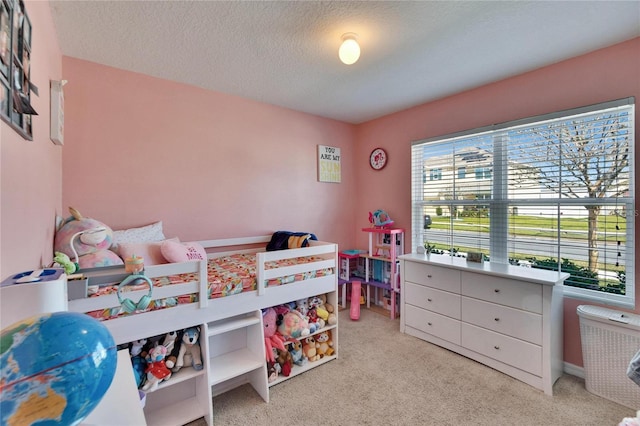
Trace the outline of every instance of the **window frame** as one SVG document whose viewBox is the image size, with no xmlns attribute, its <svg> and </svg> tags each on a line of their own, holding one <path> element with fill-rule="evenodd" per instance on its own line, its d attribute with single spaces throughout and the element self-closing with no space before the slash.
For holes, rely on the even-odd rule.
<svg viewBox="0 0 640 426">
<path fill-rule="evenodd" d="M 627 196 L 618 198 L 626 202 L 616 201 L 616 208 L 619 203 L 632 207 L 634 214 L 626 216 L 626 233 L 625 268 L 626 278 L 625 295 L 593 290 L 567 285 L 563 286 L 565 296 L 588 301 L 634 309 L 636 287 L 634 257 L 635 218 L 638 214 L 635 201 L 635 147 L 637 130 L 635 122 L 635 98 L 631 97 L 612 101 L 517 120 L 412 142 L 411 174 L 412 178 L 411 198 L 412 206 L 412 243 L 413 251 L 427 240 L 425 231 L 422 226 L 425 206 L 443 205 L 453 211 L 468 206 L 472 207 L 479 203 L 460 199 L 454 200 L 424 200 L 424 182 L 420 185 L 416 179 L 420 160 L 414 152 L 417 147 L 439 142 L 490 135 L 495 146 L 497 136 L 500 132 L 514 127 L 530 125 L 551 120 L 560 120 L 576 115 L 591 113 L 612 108 L 630 107 L 629 121 L 633 129 L 629 136 L 629 187 Z M 489 241 L 491 261 L 495 263 L 508 263 L 508 236 L 498 237 L 500 227 L 508 226 L 509 211 L 513 207 L 528 202 L 515 199 L 509 199 L 507 195 L 508 182 L 504 173 L 494 168 L 487 179 L 485 171 L 481 180 L 492 180 L 493 196 L 491 200 L 481 200 L 491 205 Z M 557 204 L 559 213 L 561 205 L 580 204 L 583 199 L 559 199 L 555 202 L 539 200 L 532 201 L 531 205 L 546 205 L 551 207 Z M 562 243 L 560 224 L 561 214 L 557 213 L 558 228 L 555 244 L 557 248 L 557 259 L 562 259 L 560 249 L 567 244 Z M 499 158 L 491 159 L 491 165 L 498 164 L 506 165 L 506 161 L 500 164 L 501 148 L 494 155 Z M 460 165 L 452 164 L 452 173 L 457 176 Z M 600 204 L 612 206 L 612 201 L 606 197 Z M 453 237 L 454 231 L 452 226 L 448 232 Z M 453 194 L 459 194 L 455 188 L 455 179 Z M 478 180 L 476 169 L 474 179 Z M 465 176 L 469 177 L 468 169 Z"/>
</svg>

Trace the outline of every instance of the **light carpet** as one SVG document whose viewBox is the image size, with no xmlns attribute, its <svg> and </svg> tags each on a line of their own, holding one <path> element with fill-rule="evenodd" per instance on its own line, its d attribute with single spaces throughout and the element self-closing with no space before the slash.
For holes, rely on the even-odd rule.
<svg viewBox="0 0 640 426">
<path fill-rule="evenodd" d="M 506 375 L 455 353 L 399 332 L 399 322 L 364 308 L 358 321 L 350 321 L 348 309 L 339 313 L 339 358 L 272 387 L 268 404 L 263 401 L 250 385 L 245 385 L 213 398 L 214 425 L 492 425 L 574 425 L 615 426 L 625 417 L 636 416 L 633 410 L 587 392 L 582 379 L 566 374 L 555 383 L 553 397 Z M 188 425 L 201 426 L 206 424 L 202 418 Z"/>
</svg>

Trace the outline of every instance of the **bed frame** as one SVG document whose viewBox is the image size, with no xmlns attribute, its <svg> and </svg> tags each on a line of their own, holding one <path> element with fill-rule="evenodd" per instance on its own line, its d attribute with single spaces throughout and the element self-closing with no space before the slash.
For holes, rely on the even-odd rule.
<svg viewBox="0 0 640 426">
<path fill-rule="evenodd" d="M 212 425 L 211 397 L 244 383 L 250 383 L 268 403 L 268 387 L 276 383 L 268 384 L 264 350 L 264 338 L 260 310 L 266 308 L 321 294 L 327 294 L 327 299 L 337 310 L 338 244 L 309 240 L 309 247 L 266 252 L 265 248 L 271 235 L 252 237 L 198 241 L 206 249 L 208 258 L 222 257 L 235 253 L 256 253 L 257 290 L 211 299 L 207 299 L 207 260 L 149 266 L 145 268 L 145 275 L 150 278 L 187 273 L 198 273 L 199 281 L 180 284 L 174 284 L 153 288 L 152 300 L 198 293 L 198 301 L 161 309 L 114 318 L 101 322 L 109 329 L 118 345 L 197 325 L 201 327 L 201 343 L 202 357 L 205 363 L 204 374 L 193 371 L 183 374 L 184 369 L 167 381 L 162 383 L 157 391 L 147 397 L 145 412 L 149 424 L 182 424 L 203 417 Z M 117 294 L 68 301 L 68 310 L 82 313 L 119 306 Z M 332 274 L 277 286 L 263 287 L 266 280 L 332 267 Z M 246 361 L 234 371 L 225 365 L 223 379 L 213 379 L 217 364 L 234 362 L 240 358 L 239 352 L 248 352 L 251 357 L 257 355 L 258 363 Z M 322 259 L 314 262 L 267 269 L 264 263 L 304 256 L 315 256 Z M 317 362 L 311 362 L 296 374 L 336 358 L 338 350 L 338 324 L 330 327 L 336 355 Z M 126 292 L 126 297 L 136 301 L 149 292 L 139 290 Z M 92 280 L 106 281 L 98 274 L 89 276 L 88 284 L 92 286 Z M 120 282 L 124 273 L 123 267 L 114 282 Z M 234 353 L 231 357 L 224 352 Z M 171 390 L 162 392 L 168 386 Z"/>
</svg>

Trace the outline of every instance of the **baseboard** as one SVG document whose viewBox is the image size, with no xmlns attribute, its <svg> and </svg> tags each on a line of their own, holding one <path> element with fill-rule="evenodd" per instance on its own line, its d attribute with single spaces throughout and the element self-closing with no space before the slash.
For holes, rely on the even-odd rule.
<svg viewBox="0 0 640 426">
<path fill-rule="evenodd" d="M 563 371 L 568 374 L 584 379 L 585 375 L 584 368 L 570 363 L 564 362 L 564 364 Z"/>
</svg>

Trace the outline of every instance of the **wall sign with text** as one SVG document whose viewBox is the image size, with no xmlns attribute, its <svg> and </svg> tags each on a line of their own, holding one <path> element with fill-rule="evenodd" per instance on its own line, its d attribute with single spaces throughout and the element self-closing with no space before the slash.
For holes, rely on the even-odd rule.
<svg viewBox="0 0 640 426">
<path fill-rule="evenodd" d="M 340 148 L 318 145 L 318 180 L 322 182 L 341 183 L 341 159 Z"/>
</svg>

